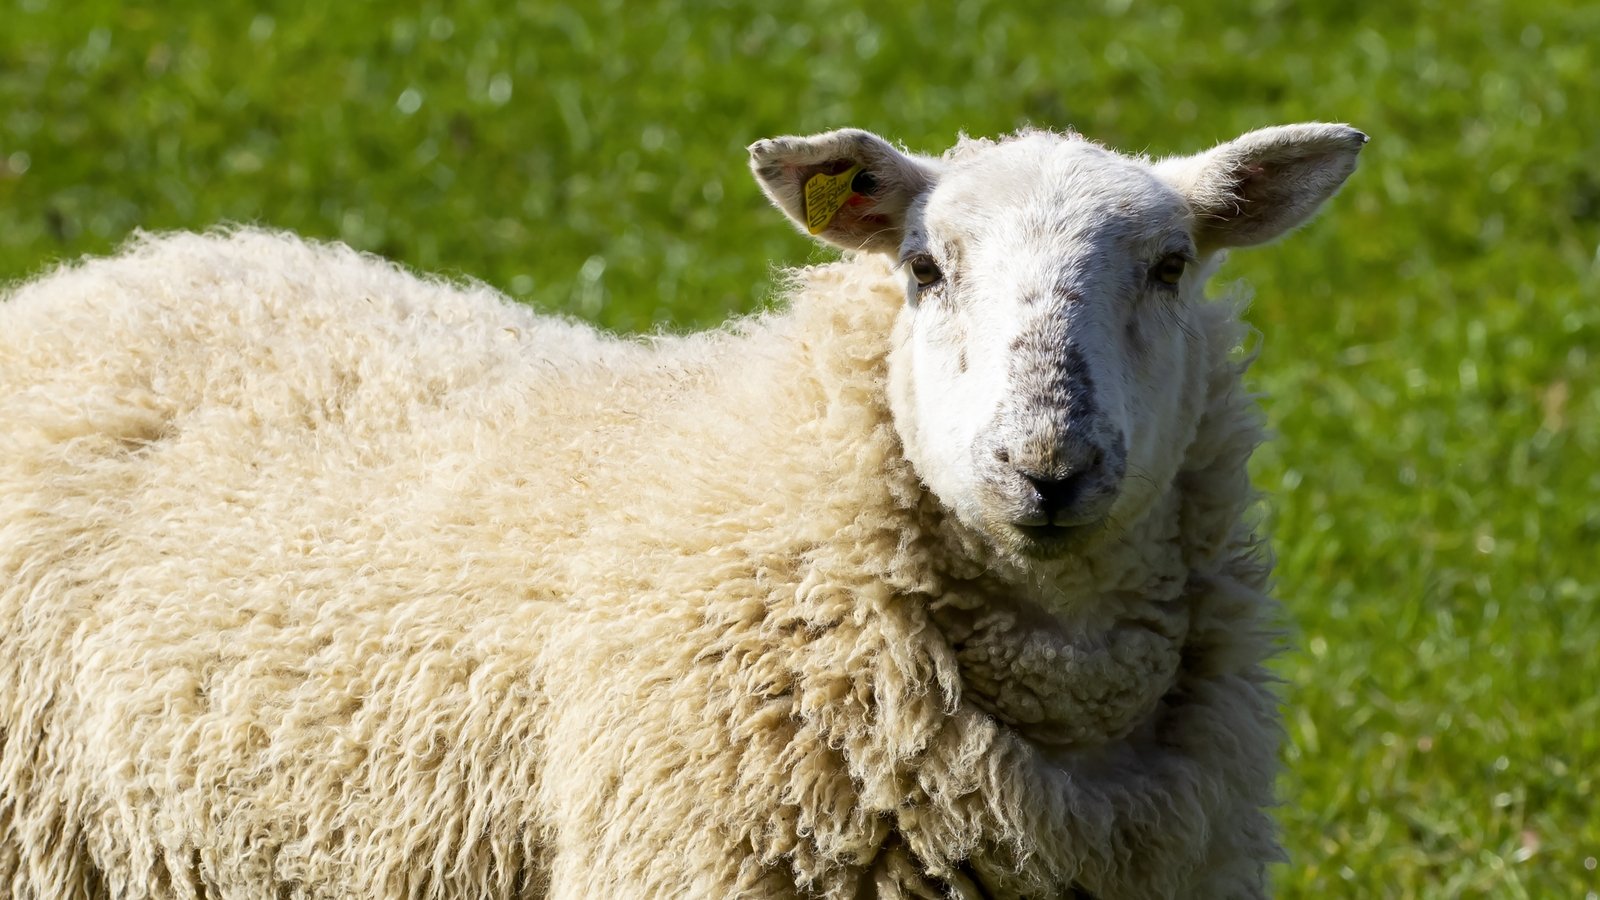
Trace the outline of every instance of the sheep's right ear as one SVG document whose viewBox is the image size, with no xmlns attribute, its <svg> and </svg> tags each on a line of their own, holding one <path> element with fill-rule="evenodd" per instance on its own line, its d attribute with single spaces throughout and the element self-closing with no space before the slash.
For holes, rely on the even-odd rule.
<svg viewBox="0 0 1600 900">
<path fill-rule="evenodd" d="M 825 242 L 846 249 L 896 253 L 902 241 L 907 212 L 915 199 L 932 187 L 936 178 L 935 162 L 903 153 L 881 138 L 860 129 L 843 129 L 808 137 L 787 136 L 758 141 L 749 147 L 751 169 L 764 192 L 800 229 Z"/>
</svg>

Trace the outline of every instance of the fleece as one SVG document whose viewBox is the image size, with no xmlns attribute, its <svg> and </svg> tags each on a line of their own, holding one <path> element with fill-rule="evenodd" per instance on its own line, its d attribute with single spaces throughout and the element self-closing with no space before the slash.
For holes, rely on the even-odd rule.
<svg viewBox="0 0 1600 900">
<path fill-rule="evenodd" d="M 44 898 L 1257 897 L 1279 849 L 1269 815 L 1279 726 L 1266 660 L 1276 645 L 1267 553 L 1254 531 L 1246 463 L 1262 432 L 1239 357 L 1238 303 L 1208 300 L 1194 318 L 1209 358 L 1202 422 L 1162 500 L 1114 546 L 1061 566 L 1056 589 L 1076 612 L 1042 622 L 1018 582 L 920 483 L 900 450 L 885 373 L 904 288 L 886 260 L 863 255 L 793 273 L 781 308 L 701 334 L 624 339 L 528 310 L 484 286 L 425 278 L 345 247 L 245 229 L 136 239 L 115 256 L 62 268 L 12 289 L 0 303 L 0 894 Z"/>
</svg>

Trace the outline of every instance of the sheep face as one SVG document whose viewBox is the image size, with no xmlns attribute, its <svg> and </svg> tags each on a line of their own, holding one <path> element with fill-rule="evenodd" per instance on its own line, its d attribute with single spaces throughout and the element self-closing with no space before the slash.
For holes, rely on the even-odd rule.
<svg viewBox="0 0 1600 900">
<path fill-rule="evenodd" d="M 1204 404 L 1203 385 L 1211 356 L 1192 320 L 1221 249 L 1269 240 L 1305 220 L 1348 176 L 1366 136 L 1345 126 L 1307 125 L 1260 130 L 1204 154 L 1156 163 L 1117 154 L 1075 135 L 1033 131 L 996 142 L 966 140 L 939 160 L 909 156 L 867 132 L 848 130 L 807 138 L 781 138 L 752 145 L 752 168 L 773 201 L 812 234 L 837 246 L 892 255 L 899 263 L 906 295 L 890 358 L 890 402 L 909 461 L 941 502 L 998 548 L 1025 559 L 1062 555 L 1117 535 L 1146 512 L 1176 477 Z"/>
<path fill-rule="evenodd" d="M 908 298 L 890 368 L 896 417 L 912 461 L 931 489 L 960 515 L 1003 547 L 1030 555 L 1053 554 L 1138 517 L 1174 473 L 1200 408 L 1186 387 L 1200 379 L 1196 331 L 1186 325 L 1194 279 L 1183 277 L 1197 255 L 1188 206 L 1146 166 L 1078 139 L 1037 132 L 996 145 L 965 144 L 952 154 L 937 184 L 912 210 L 900 251 Z"/>
</svg>

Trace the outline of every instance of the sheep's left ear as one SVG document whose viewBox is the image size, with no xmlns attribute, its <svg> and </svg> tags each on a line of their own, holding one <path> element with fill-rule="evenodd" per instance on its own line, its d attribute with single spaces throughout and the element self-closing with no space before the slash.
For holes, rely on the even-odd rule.
<svg viewBox="0 0 1600 900">
<path fill-rule="evenodd" d="M 897 253 L 903 238 L 907 213 L 916 198 L 932 188 L 936 177 L 935 162 L 903 153 L 882 138 L 860 129 L 842 129 L 808 137 L 787 136 L 758 141 L 749 147 L 751 171 L 769 199 L 805 233 L 844 249 Z"/>
<path fill-rule="evenodd" d="M 1367 135 L 1346 125 L 1313 123 L 1267 128 L 1251 132 L 1202 154 L 1165 160 L 1156 165 L 1156 172 L 1186 196 L 1196 217 L 1196 240 L 1204 250 L 1264 243 L 1309 220 L 1355 169 L 1360 150 L 1368 141 Z"/>
</svg>

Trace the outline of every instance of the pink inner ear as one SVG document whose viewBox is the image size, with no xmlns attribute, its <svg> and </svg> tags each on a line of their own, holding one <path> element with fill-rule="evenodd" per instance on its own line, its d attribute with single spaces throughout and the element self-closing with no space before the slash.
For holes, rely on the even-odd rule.
<svg viewBox="0 0 1600 900">
<path fill-rule="evenodd" d="M 831 175 L 837 175 L 849 169 L 854 163 L 846 158 L 840 158 L 817 164 L 782 163 L 782 170 L 785 177 L 802 185 L 811 177 L 818 174 Z"/>
<path fill-rule="evenodd" d="M 1287 200 L 1290 186 L 1284 183 L 1282 176 L 1285 163 L 1276 161 L 1263 161 L 1246 165 L 1241 169 L 1235 189 L 1236 196 L 1242 201 L 1250 203 L 1281 203 Z"/>
<path fill-rule="evenodd" d="M 1288 195 L 1294 182 L 1293 176 L 1298 173 L 1314 173 L 1335 155 L 1330 152 L 1308 152 L 1294 157 L 1254 162 L 1243 166 L 1238 171 L 1235 192 L 1241 199 L 1250 200 L 1278 199 Z M 1285 176 L 1289 176 L 1289 184 L 1285 184 Z"/>
<path fill-rule="evenodd" d="M 875 233 L 889 227 L 891 221 L 887 215 L 866 212 L 863 204 L 870 200 L 858 194 L 852 196 L 840 210 L 829 227 L 830 231 L 846 235 L 859 235 L 867 233 Z"/>
<path fill-rule="evenodd" d="M 838 175 L 850 169 L 855 163 L 847 158 L 838 158 L 809 168 L 809 174 Z"/>
<path fill-rule="evenodd" d="M 1248 199 L 1252 193 L 1252 188 L 1257 188 L 1262 182 L 1263 178 L 1268 172 L 1268 167 L 1262 163 L 1253 163 L 1243 165 L 1236 171 L 1233 190 L 1234 194 L 1244 199 Z"/>
</svg>

